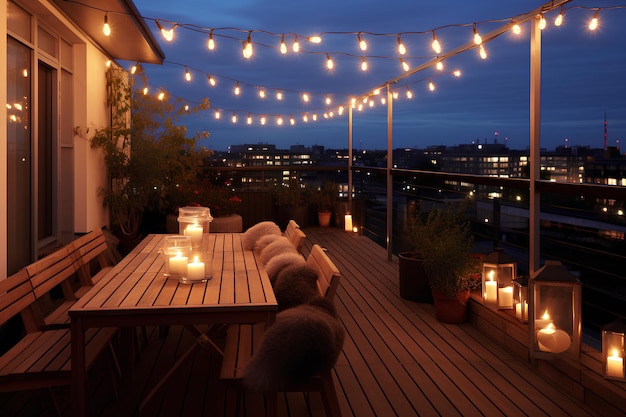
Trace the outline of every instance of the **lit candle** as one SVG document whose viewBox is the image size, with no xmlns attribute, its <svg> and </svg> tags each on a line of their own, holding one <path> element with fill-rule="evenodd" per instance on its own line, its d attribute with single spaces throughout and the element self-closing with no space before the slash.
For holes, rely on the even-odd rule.
<svg viewBox="0 0 626 417">
<path fill-rule="evenodd" d="M 506 308 L 511 308 L 513 305 L 513 286 L 506 286 L 508 287 L 498 288 L 498 299 L 499 307 Z"/>
<path fill-rule="evenodd" d="M 557 330 L 552 322 L 545 328 L 538 331 L 537 336 L 538 346 L 541 351 L 555 353 L 560 353 L 565 351 L 571 346 L 571 340 L 569 335 L 565 331 L 558 329 Z"/>
<path fill-rule="evenodd" d="M 487 303 L 494 304 L 497 302 L 497 290 L 498 292 L 497 282 L 493 280 L 494 271 L 489 271 L 489 281 L 485 281 L 485 300 Z"/>
<path fill-rule="evenodd" d="M 205 266 L 204 262 L 199 261 L 198 256 L 194 256 L 194 261 L 187 265 L 187 278 L 192 281 L 197 281 L 204 280 L 205 276 Z"/>
<path fill-rule="evenodd" d="M 535 328 L 538 329 L 542 329 L 547 327 L 553 323 L 553 322 L 550 317 L 550 316 L 546 310 L 541 319 L 536 319 L 535 322 Z"/>
<path fill-rule="evenodd" d="M 182 252 L 178 251 L 175 257 L 169 257 L 169 271 L 170 275 L 185 275 L 188 261 L 188 257 L 182 256 Z"/>
<path fill-rule="evenodd" d="M 616 348 L 612 351 L 613 355 L 607 357 L 607 376 L 617 378 L 624 379 L 624 359 L 620 356 Z"/>
<path fill-rule="evenodd" d="M 345 217 L 345 226 L 344 230 L 347 232 L 353 231 L 352 218 L 351 214 L 346 214 Z"/>
<path fill-rule="evenodd" d="M 523 314 L 522 307 L 522 303 L 515 303 L 515 310 L 516 318 L 520 319 L 518 320 L 523 320 Z"/>
<path fill-rule="evenodd" d="M 201 245 L 202 241 L 203 231 L 203 227 L 197 224 L 191 224 L 186 226 L 184 233 L 185 236 L 191 236 L 192 246 L 197 247 Z"/>
<path fill-rule="evenodd" d="M 358 228 L 356 227 L 354 227 L 353 230 L 354 233 L 358 233 Z"/>
</svg>

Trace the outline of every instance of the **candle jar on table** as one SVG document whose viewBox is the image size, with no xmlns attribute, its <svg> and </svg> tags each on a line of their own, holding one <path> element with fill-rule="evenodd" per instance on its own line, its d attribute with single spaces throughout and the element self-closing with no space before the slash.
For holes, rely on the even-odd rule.
<svg viewBox="0 0 626 417">
<path fill-rule="evenodd" d="M 164 261 L 164 275 L 171 278 L 180 279 L 187 274 L 187 265 L 189 262 L 192 248 L 191 237 L 180 235 L 170 235 L 165 237 L 162 249 L 162 253 Z"/>
<path fill-rule="evenodd" d="M 206 207 L 196 206 L 179 207 L 178 224 L 179 222 L 179 235 L 190 236 L 193 249 L 202 247 L 203 243 L 208 235 L 210 224 L 213 219 L 210 213 L 210 209 Z"/>
<path fill-rule="evenodd" d="M 604 378 L 622 381 L 626 381 L 626 369 L 625 364 L 626 324 L 620 321 L 616 321 L 604 327 L 602 331 L 602 354 L 604 366 Z"/>
<path fill-rule="evenodd" d="M 208 252 L 205 250 L 192 250 L 187 267 L 186 274 L 180 278 L 180 282 L 186 284 L 190 284 L 198 282 L 204 282 L 212 278 L 212 253 Z"/>
</svg>

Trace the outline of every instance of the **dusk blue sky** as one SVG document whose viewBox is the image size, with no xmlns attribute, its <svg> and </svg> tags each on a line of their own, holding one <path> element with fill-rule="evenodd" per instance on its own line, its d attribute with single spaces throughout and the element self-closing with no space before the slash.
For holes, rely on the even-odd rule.
<svg viewBox="0 0 626 417">
<path fill-rule="evenodd" d="M 388 0 L 384 2 L 346 0 L 288 1 L 246 0 L 228 1 L 182 0 L 175 2 L 160 0 L 134 0 L 139 12 L 146 20 L 167 57 L 164 65 L 144 65 L 152 87 L 163 87 L 176 96 L 194 102 L 208 97 L 213 108 L 223 109 L 221 120 L 215 120 L 213 111 L 183 119 L 190 132 L 209 131 L 211 136 L 200 144 L 220 151 L 232 144 L 267 142 L 286 149 L 290 144 L 319 145 L 334 148 L 347 148 L 348 114 L 323 120 L 322 113 L 403 73 L 397 51 L 397 36 L 371 36 L 366 33 L 396 34 L 406 32 L 427 32 L 401 35 L 408 52 L 404 58 L 413 68 L 433 57 L 431 30 L 435 29 L 444 53 L 472 39 L 472 22 L 483 35 L 504 23 L 499 21 L 539 8 L 545 1 L 511 0 L 417 2 L 412 0 Z M 393 148 L 465 144 L 473 141 L 506 142 L 514 150 L 529 147 L 529 23 L 523 24 L 521 36 L 506 33 L 484 45 L 489 55 L 486 60 L 480 59 L 476 48 L 446 60 L 443 72 L 430 68 L 397 83 L 401 96 L 393 105 Z M 603 9 L 612 6 L 626 5 L 626 1 L 573 1 L 565 5 L 565 18 L 562 27 L 553 26 L 557 11 L 546 14 L 548 26 L 542 33 L 541 147 L 551 149 L 562 144 L 603 147 L 603 114 L 607 114 L 609 147 L 626 138 L 626 8 Z M 353 136 L 355 148 L 383 149 L 387 142 L 387 106 L 379 105 L 354 114 Z M 369 47 L 365 53 L 358 49 L 357 34 L 325 35 L 318 46 L 300 39 L 301 50 L 315 53 L 292 53 L 293 34 L 284 36 L 289 52 L 282 56 L 278 49 L 280 37 L 253 31 L 252 41 L 272 46 L 255 45 L 252 59 L 243 59 L 241 51 L 249 30 L 310 35 L 326 32 L 361 32 Z M 196 25 L 201 31 L 176 27 L 172 43 L 164 40 L 152 19 L 158 19 L 166 29 L 173 23 Z M 586 27 L 597 7 L 603 8 L 599 14 L 599 29 L 591 33 Z M 207 50 L 208 29 L 214 29 L 215 51 Z M 303 123 L 302 113 L 319 114 L 318 122 Z M 326 69 L 326 53 L 330 53 L 336 66 L 331 72 Z M 370 69 L 365 73 L 360 70 L 361 56 L 366 56 Z M 304 105 L 299 93 L 309 92 L 312 101 Z M 191 82 L 183 81 L 186 65 L 193 77 Z M 208 86 L 207 75 L 215 76 L 218 86 Z M 410 101 L 403 96 L 408 86 L 415 95 Z M 243 90 L 240 96 L 233 95 L 236 80 Z M 276 88 L 284 92 L 283 101 L 275 100 Z M 277 126 L 275 120 L 278 115 L 285 117 L 285 125 Z M 262 100 L 257 92 L 263 86 L 268 96 Z M 463 71 L 460 79 L 449 74 L 456 69 Z M 250 127 L 245 123 L 248 111 L 254 120 Z M 326 94 L 334 100 L 330 107 L 324 104 Z M 437 86 L 434 92 L 427 90 L 430 80 Z M 237 125 L 230 122 L 234 111 L 238 117 Z M 267 124 L 261 127 L 260 116 L 267 116 Z M 216 29 L 228 27 L 242 29 L 238 31 Z M 297 125 L 288 125 L 291 114 Z"/>
</svg>

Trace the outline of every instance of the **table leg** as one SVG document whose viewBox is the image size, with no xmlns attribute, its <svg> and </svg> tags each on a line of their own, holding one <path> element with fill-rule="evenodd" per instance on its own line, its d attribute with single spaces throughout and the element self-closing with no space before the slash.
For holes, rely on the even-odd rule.
<svg viewBox="0 0 626 417">
<path fill-rule="evenodd" d="M 123 389 L 125 390 L 129 388 L 131 381 L 133 372 L 135 355 L 135 347 L 136 327 L 122 327 L 120 331 L 120 350 L 122 354 L 120 356 L 120 365 L 122 373 L 122 379 Z"/>
<path fill-rule="evenodd" d="M 74 417 L 87 417 L 87 391 L 86 387 L 87 383 L 87 379 L 85 361 L 85 331 L 82 318 L 72 317 L 71 324 L 71 385 L 72 413 Z"/>
</svg>

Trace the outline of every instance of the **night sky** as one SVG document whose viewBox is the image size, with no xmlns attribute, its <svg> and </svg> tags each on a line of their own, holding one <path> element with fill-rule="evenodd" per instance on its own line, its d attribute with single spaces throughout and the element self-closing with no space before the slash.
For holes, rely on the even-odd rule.
<svg viewBox="0 0 626 417">
<path fill-rule="evenodd" d="M 251 0 L 221 1 L 192 0 L 134 0 L 167 57 L 164 65 L 144 65 L 152 87 L 163 87 L 173 95 L 195 103 L 207 97 L 213 110 L 183 119 L 190 132 L 208 131 L 211 137 L 200 144 L 222 151 L 232 144 L 268 142 L 284 149 L 293 144 L 318 145 L 334 148 L 347 148 L 348 116 L 337 114 L 337 107 L 404 73 L 397 50 L 399 32 L 408 52 L 403 59 L 413 68 L 437 55 L 431 48 L 434 29 L 444 53 L 471 40 L 473 22 L 482 35 L 500 26 L 508 19 L 542 6 L 543 1 L 511 0 L 417 2 L 413 0 L 388 0 L 384 2 L 345 0 L 318 0 L 314 2 Z M 483 61 L 475 48 L 444 61 L 442 72 L 430 67 L 398 82 L 391 89 L 399 91 L 399 98 L 393 103 L 393 148 L 465 144 L 473 141 L 506 143 L 515 150 L 529 147 L 529 49 L 530 23 L 524 23 L 520 36 L 509 32 L 483 45 L 489 56 Z M 565 5 L 563 26 L 553 26 L 558 9 L 546 14 L 547 27 L 542 33 L 542 147 L 550 149 L 560 145 L 602 147 L 604 114 L 608 120 L 608 144 L 613 147 L 626 137 L 626 10 L 624 1 L 573 1 Z M 385 149 L 387 141 L 387 107 L 376 99 L 377 106 L 354 112 L 354 147 L 366 149 Z M 305 37 L 325 32 L 321 44 L 312 44 L 299 36 L 301 52 L 295 55 L 291 49 L 295 33 Z M 242 45 L 251 29 L 254 51 L 250 60 L 242 57 Z M 172 42 L 167 42 L 158 31 L 155 18 L 167 29 L 177 22 Z M 592 32 L 586 27 L 599 6 L 599 28 Z M 208 29 L 214 29 L 215 51 L 207 50 Z M 284 33 L 288 54 L 279 53 L 280 35 Z M 366 52 L 359 49 L 357 33 L 369 44 Z M 335 64 L 332 72 L 326 68 L 327 53 Z M 369 66 L 367 73 L 360 70 L 363 55 Z M 216 87 L 208 86 L 208 74 L 218 82 Z M 309 93 L 311 102 L 303 103 L 301 93 Z M 238 81 L 242 92 L 235 97 L 233 89 Z M 214 119 L 214 110 L 221 109 L 222 120 Z M 334 117 L 325 119 L 322 114 L 334 110 Z M 275 124 L 279 115 L 285 119 L 282 127 Z M 193 80 L 184 81 L 186 66 Z M 415 96 L 410 100 L 404 95 L 409 88 Z M 278 89 L 283 93 L 283 101 L 275 99 Z M 252 126 L 245 123 L 249 112 L 253 120 Z M 457 69 L 463 73 L 460 78 L 450 74 Z M 258 97 L 261 88 L 267 93 L 264 99 Z M 302 114 L 308 114 L 309 123 L 303 123 Z M 435 91 L 429 91 L 429 82 L 435 83 Z M 260 123 L 261 116 L 267 117 L 266 126 Z M 332 105 L 325 105 L 326 96 L 332 99 Z M 236 114 L 239 122 L 232 124 L 232 115 Z M 289 122 L 291 115 L 297 123 L 292 127 Z M 181 25 L 193 25 L 194 31 Z M 317 113 L 318 122 L 310 120 Z"/>
</svg>

